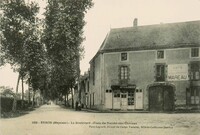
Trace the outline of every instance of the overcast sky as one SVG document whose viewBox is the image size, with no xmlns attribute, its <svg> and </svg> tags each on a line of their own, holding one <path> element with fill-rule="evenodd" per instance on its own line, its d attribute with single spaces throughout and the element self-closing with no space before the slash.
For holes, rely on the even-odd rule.
<svg viewBox="0 0 200 135">
<path fill-rule="evenodd" d="M 132 27 L 134 18 L 138 18 L 138 25 L 147 25 L 165 23 L 182 22 L 189 21 L 200 20 L 200 0 L 94 0 L 94 5 L 88 12 L 85 17 L 85 20 L 87 23 L 84 29 L 84 35 L 87 39 L 82 43 L 85 48 L 85 56 L 81 63 L 81 72 L 87 71 L 89 67 L 89 62 L 96 53 L 101 45 L 107 33 L 113 28 L 128 27 Z M 17 80 L 17 75 L 11 72 L 11 70 L 8 67 L 0 69 L 0 85 L 8 85 L 15 88 Z M 41 8 L 41 13 L 45 10 L 42 10 L 45 6 L 45 0 L 35 0 L 40 3 Z"/>
</svg>

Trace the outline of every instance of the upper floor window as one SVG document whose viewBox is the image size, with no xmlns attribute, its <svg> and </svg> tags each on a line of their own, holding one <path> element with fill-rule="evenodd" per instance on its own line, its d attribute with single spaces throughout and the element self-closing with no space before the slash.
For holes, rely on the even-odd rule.
<svg viewBox="0 0 200 135">
<path fill-rule="evenodd" d="M 199 57 L 199 48 L 191 48 L 191 57 Z"/>
<path fill-rule="evenodd" d="M 200 62 L 192 62 L 190 68 L 190 79 L 193 80 L 200 80 Z"/>
<path fill-rule="evenodd" d="M 128 66 L 121 66 L 120 69 L 120 79 L 123 80 L 127 80 L 128 78 Z"/>
<path fill-rule="evenodd" d="M 157 53 L 157 59 L 164 59 L 164 50 L 158 50 Z"/>
<path fill-rule="evenodd" d="M 165 72 L 165 64 L 156 64 L 156 81 L 165 81 L 165 75 L 166 77 Z"/>
<path fill-rule="evenodd" d="M 128 59 L 127 53 L 121 53 L 121 61 L 127 61 Z"/>
</svg>

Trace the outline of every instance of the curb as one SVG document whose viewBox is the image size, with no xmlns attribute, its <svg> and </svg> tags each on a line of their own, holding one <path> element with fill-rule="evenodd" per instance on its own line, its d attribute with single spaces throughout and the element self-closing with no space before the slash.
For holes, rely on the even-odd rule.
<svg viewBox="0 0 200 135">
<path fill-rule="evenodd" d="M 108 110 L 95 110 L 82 108 L 81 111 L 89 112 L 94 113 L 156 113 L 171 114 L 186 113 L 200 113 L 200 110 L 177 110 L 169 112 L 161 111 L 160 112 L 158 111 L 159 112 L 153 111 L 122 111 Z"/>
</svg>

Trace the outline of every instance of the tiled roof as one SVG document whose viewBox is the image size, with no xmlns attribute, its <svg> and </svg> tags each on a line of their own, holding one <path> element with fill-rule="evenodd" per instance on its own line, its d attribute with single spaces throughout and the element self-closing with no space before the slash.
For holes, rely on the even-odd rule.
<svg viewBox="0 0 200 135">
<path fill-rule="evenodd" d="M 109 33 L 101 46 L 99 50 L 99 52 L 107 52 L 120 51 L 139 50 L 160 49 L 171 48 L 175 48 L 193 46 L 193 47 L 200 46 L 200 21 L 191 21 L 189 22 L 174 23 L 166 24 L 159 24 L 155 25 L 139 26 L 135 27 L 121 28 L 111 29 Z"/>
</svg>

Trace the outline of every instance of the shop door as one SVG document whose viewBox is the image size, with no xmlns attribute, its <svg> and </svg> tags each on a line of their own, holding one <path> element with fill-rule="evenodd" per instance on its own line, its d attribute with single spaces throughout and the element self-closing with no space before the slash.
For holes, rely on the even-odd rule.
<svg viewBox="0 0 200 135">
<path fill-rule="evenodd" d="M 120 92 L 121 91 L 117 90 L 115 92 L 114 90 L 113 99 L 113 109 L 120 109 L 121 98 L 120 97 Z"/>
<path fill-rule="evenodd" d="M 121 109 L 123 110 L 127 110 L 127 107 L 128 103 L 127 103 L 128 101 L 127 97 L 127 93 L 121 93 Z"/>
</svg>

